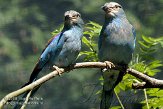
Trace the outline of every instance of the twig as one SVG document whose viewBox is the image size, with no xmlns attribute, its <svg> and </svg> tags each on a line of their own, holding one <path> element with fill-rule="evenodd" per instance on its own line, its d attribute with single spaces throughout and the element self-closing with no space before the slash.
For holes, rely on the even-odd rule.
<svg viewBox="0 0 163 109">
<path fill-rule="evenodd" d="M 147 105 L 147 109 L 151 109 L 149 107 L 148 100 L 147 96 L 146 89 L 143 89 L 145 97 L 146 105 Z"/>
<path fill-rule="evenodd" d="M 13 98 L 18 96 L 23 93 L 27 91 L 29 91 L 42 84 L 58 75 L 58 72 L 56 71 L 54 71 L 46 75 L 32 83 L 27 86 L 24 87 L 16 91 L 10 93 L 3 98 L 0 102 L 0 109 L 4 108 L 3 107 L 6 103 L 7 102 Z M 128 70 L 127 68 L 127 73 L 128 73 L 146 82 L 142 85 L 138 84 L 133 84 L 133 88 L 137 89 L 148 88 L 163 88 L 163 80 L 159 80 L 148 76 L 140 72 L 130 68 Z M 60 68 L 61 74 L 65 72 L 70 71 L 74 69 L 85 68 L 105 68 L 107 67 L 106 63 L 100 62 L 83 62 L 81 63 L 77 63 L 74 65 L 70 67 L 64 68 Z M 122 68 L 121 67 L 116 65 L 114 68 L 110 68 L 113 69 L 118 70 L 122 70 Z"/>
<path fill-rule="evenodd" d="M 25 100 L 25 101 L 22 106 L 21 109 L 25 109 L 26 106 L 28 102 L 32 92 L 32 89 L 28 94 Z"/>
<path fill-rule="evenodd" d="M 120 104 L 122 109 L 125 109 L 118 95 L 116 91 L 114 89 L 114 91 L 119 103 Z"/>
</svg>

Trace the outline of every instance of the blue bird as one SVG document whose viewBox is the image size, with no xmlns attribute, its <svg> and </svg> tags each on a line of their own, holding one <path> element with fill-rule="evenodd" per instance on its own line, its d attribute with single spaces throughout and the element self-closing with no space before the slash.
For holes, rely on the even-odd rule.
<svg viewBox="0 0 163 109">
<path fill-rule="evenodd" d="M 126 71 L 128 65 L 132 58 L 132 55 L 134 51 L 135 45 L 136 35 L 134 27 L 130 24 L 126 17 L 125 13 L 121 5 L 115 2 L 108 2 L 110 3 L 105 3 L 102 7 L 102 8 L 105 12 L 105 19 L 99 38 L 98 47 L 99 51 L 98 56 L 100 61 L 106 61 L 106 65 L 107 63 L 109 67 L 112 66 L 112 63 L 108 63 L 107 61 L 113 62 L 113 63 L 118 65 L 123 66 L 124 70 L 122 71 L 112 70 L 108 70 L 106 69 L 102 70 L 102 73 L 104 81 L 103 87 L 102 96 L 100 107 L 100 109 L 109 109 L 110 105 L 111 105 L 114 89 L 118 83 L 122 80 L 123 76 Z"/>
<path fill-rule="evenodd" d="M 64 16 L 65 18 L 64 22 L 64 26 L 61 32 L 57 35 L 50 39 L 44 50 L 43 50 L 41 55 L 38 61 L 33 70 L 29 80 L 26 84 L 21 87 L 23 87 L 35 81 L 40 71 L 41 71 L 44 69 L 55 67 L 58 72 L 60 73 L 58 67 L 67 67 L 73 64 L 75 61 L 81 49 L 83 32 L 84 24 L 84 23 L 81 17 L 80 13 L 77 12 L 73 10 L 71 10 L 66 12 L 65 12 Z M 16 109 L 20 108 L 20 105 L 16 105 L 14 109 Z M 22 97 L 26 97 L 27 96 L 27 92 L 26 94 Z M 35 92 L 34 90 L 33 93 Z"/>
<path fill-rule="evenodd" d="M 74 63 L 81 49 L 81 44 L 82 44 L 81 40 L 83 35 L 83 31 L 84 23 L 81 17 L 80 13 L 77 12 L 73 10 L 71 10 L 66 12 L 65 11 L 64 17 L 65 15 L 64 27 L 61 32 L 57 35 L 50 39 L 47 45 L 43 51 L 38 62 L 37 63 L 30 77 L 30 79 L 28 83 L 26 84 L 29 84 L 33 82 L 36 78 L 39 72 L 44 68 L 50 68 L 55 67 L 59 72 L 58 67 L 67 67 Z"/>
<path fill-rule="evenodd" d="M 83 29 L 84 23 L 79 13 L 73 10 L 72 10 L 65 12 L 64 16 L 65 16 L 64 28 L 62 30 L 59 34 L 50 39 L 46 47 L 43 51 L 38 62 L 37 63 L 32 73 L 29 81 L 28 84 L 34 81 L 36 78 L 39 72 L 44 68 L 51 67 L 55 67 L 52 65 L 55 65 L 56 70 L 58 70 L 57 67 L 65 67 L 69 66 L 74 63 L 81 49 L 81 44 L 82 44 L 81 40 L 83 35 Z"/>
</svg>

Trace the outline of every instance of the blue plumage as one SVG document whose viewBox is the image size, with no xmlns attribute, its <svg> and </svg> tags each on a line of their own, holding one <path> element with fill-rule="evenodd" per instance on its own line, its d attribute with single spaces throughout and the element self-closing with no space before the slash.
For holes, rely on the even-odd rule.
<svg viewBox="0 0 163 109">
<path fill-rule="evenodd" d="M 72 11 L 67 11 L 65 14 L 65 21 L 63 30 L 57 35 L 52 38 L 48 43 L 46 47 L 43 51 L 40 57 L 38 62 L 35 67 L 31 75 L 29 83 L 31 83 L 37 76 L 39 72 L 40 71 L 44 68 L 48 68 L 53 67 L 53 65 L 60 67 L 66 67 L 74 63 L 81 49 L 81 41 L 83 34 L 83 27 L 84 23 L 80 16 L 80 15 L 78 12 L 74 11 L 70 10 Z"/>
<path fill-rule="evenodd" d="M 65 11 L 64 17 L 65 15 L 64 27 L 61 32 L 57 35 L 50 39 L 47 45 L 43 51 L 37 63 L 34 68 L 29 80 L 30 81 L 21 87 L 23 87 L 35 81 L 40 71 L 45 68 L 52 68 L 53 66 L 54 65 L 60 67 L 65 67 L 69 66 L 74 63 L 81 49 L 81 44 L 82 44 L 81 40 L 83 35 L 83 29 L 84 23 L 82 19 L 80 14 L 78 12 L 71 10 L 66 12 Z M 19 109 L 21 106 L 22 105 L 17 105 L 13 108 L 15 109 Z M 39 87 L 32 92 L 32 95 L 37 91 Z M 28 92 L 22 97 L 24 98 L 26 97 Z M 22 100 L 18 101 L 21 102 L 22 102 Z"/>
<path fill-rule="evenodd" d="M 106 3 L 102 8 L 105 12 L 105 21 L 99 37 L 98 48 L 99 46 L 99 52 L 98 54 L 100 61 L 110 61 L 116 64 L 127 67 L 132 58 L 132 55 L 135 47 L 135 43 L 136 35 L 135 30 L 131 24 L 128 21 L 126 17 L 125 13 L 122 8 L 122 6 L 115 2 L 109 2 L 111 3 Z M 107 71 L 103 72 L 104 84 L 103 88 L 102 97 L 100 108 L 103 109 L 108 109 L 110 106 L 112 101 L 113 91 L 114 87 L 122 80 L 123 74 L 126 72 L 121 72 L 114 70 L 110 70 L 112 71 Z"/>
</svg>

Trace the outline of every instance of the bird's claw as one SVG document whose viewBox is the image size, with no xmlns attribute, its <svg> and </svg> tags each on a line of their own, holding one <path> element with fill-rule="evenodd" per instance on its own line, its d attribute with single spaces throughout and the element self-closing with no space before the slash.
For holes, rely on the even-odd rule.
<svg viewBox="0 0 163 109">
<path fill-rule="evenodd" d="M 62 72 L 59 68 L 60 67 L 58 67 L 54 65 L 53 68 L 55 68 L 58 73 L 59 76 L 61 76 Z"/>
<path fill-rule="evenodd" d="M 115 67 L 115 65 L 111 62 L 107 61 L 103 62 L 106 63 L 106 68 L 109 69 L 113 67 Z"/>
</svg>

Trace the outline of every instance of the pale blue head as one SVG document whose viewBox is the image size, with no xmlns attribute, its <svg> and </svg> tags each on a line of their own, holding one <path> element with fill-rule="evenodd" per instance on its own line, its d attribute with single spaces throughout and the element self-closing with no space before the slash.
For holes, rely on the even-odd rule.
<svg viewBox="0 0 163 109">
<path fill-rule="evenodd" d="M 105 12 L 105 16 L 108 18 L 123 17 L 125 17 L 125 13 L 121 5 L 115 2 L 108 2 L 110 3 L 106 3 L 101 7 Z"/>
<path fill-rule="evenodd" d="M 70 11 L 66 11 L 64 15 L 65 19 L 64 23 L 65 21 L 64 25 L 65 24 L 64 26 L 68 27 L 77 26 L 83 26 L 84 24 L 84 23 L 79 12 L 72 10 L 68 10 Z"/>
</svg>

